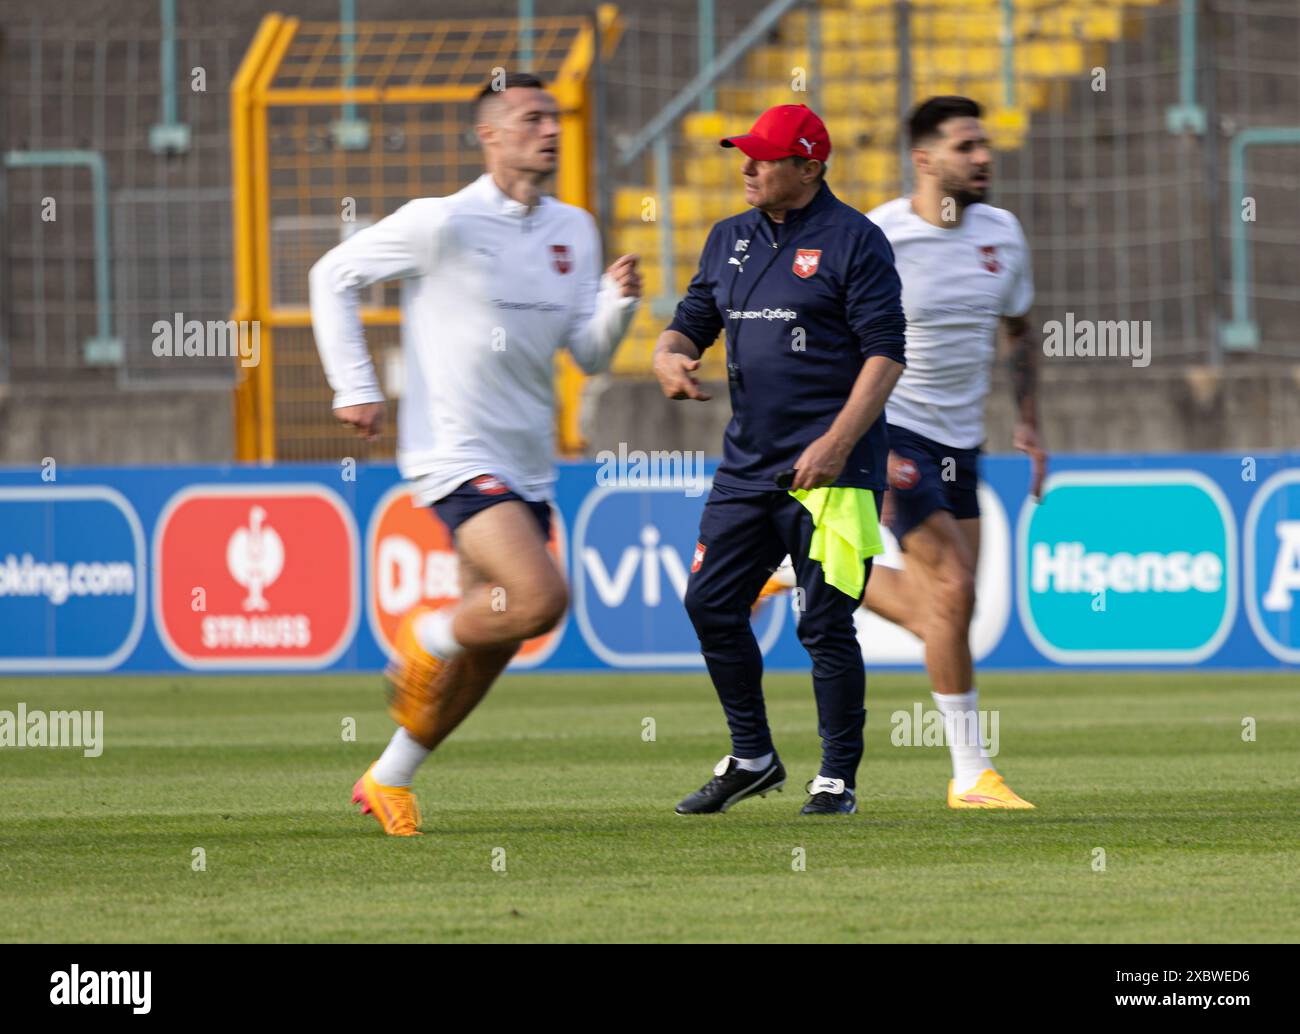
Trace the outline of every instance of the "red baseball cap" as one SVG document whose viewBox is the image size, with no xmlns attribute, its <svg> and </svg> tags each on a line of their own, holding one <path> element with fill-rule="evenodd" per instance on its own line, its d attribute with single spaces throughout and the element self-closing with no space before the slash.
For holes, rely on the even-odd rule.
<svg viewBox="0 0 1300 1034">
<path fill-rule="evenodd" d="M 749 157 L 756 160 L 776 160 L 795 155 L 826 162 L 831 150 L 831 142 L 825 125 L 821 118 L 805 105 L 788 104 L 771 107 L 761 115 L 747 134 L 721 139 L 721 146 L 738 148 Z"/>
</svg>

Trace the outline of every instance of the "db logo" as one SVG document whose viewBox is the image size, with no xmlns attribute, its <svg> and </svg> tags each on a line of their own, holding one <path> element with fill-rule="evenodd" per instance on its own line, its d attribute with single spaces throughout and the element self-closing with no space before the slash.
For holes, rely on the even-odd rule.
<svg viewBox="0 0 1300 1034">
<path fill-rule="evenodd" d="M 919 471 L 914 461 L 891 452 L 888 459 L 888 483 L 891 488 L 906 490 L 915 487 L 919 481 L 920 476 Z"/>
<path fill-rule="evenodd" d="M 438 607 L 454 603 L 460 599 L 458 564 L 451 534 L 430 506 L 420 504 L 415 494 L 399 483 L 379 500 L 371 517 L 367 537 L 367 615 L 375 639 L 386 655 L 394 656 L 394 640 L 402 615 L 417 605 Z M 515 667 L 531 667 L 543 662 L 554 650 L 564 633 L 564 621 L 548 634 L 526 642 L 511 663 Z M 551 553 L 565 570 L 564 537 L 559 512 L 552 507 Z M 502 599 L 502 605 L 508 607 L 509 599 Z"/>
<path fill-rule="evenodd" d="M 178 492 L 163 509 L 154 538 L 154 611 L 161 643 L 178 662 L 190 668 L 323 668 L 335 661 L 352 639 L 358 616 L 357 533 L 350 513 L 335 493 L 320 485 L 199 486 Z"/>
</svg>

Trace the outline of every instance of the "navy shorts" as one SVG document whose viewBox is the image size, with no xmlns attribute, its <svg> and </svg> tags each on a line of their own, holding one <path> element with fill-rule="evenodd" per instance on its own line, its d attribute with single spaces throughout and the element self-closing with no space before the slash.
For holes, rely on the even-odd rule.
<svg viewBox="0 0 1300 1034">
<path fill-rule="evenodd" d="M 947 510 L 957 519 L 977 518 L 980 513 L 977 494 L 979 448 L 962 449 L 948 446 L 897 425 L 889 424 L 887 428 L 890 453 L 889 490 L 886 495 L 882 521 L 903 545 L 904 536 L 936 511 Z"/>
<path fill-rule="evenodd" d="M 551 508 L 547 501 L 536 502 L 525 500 L 494 475 L 484 474 L 472 478 L 433 504 L 433 509 L 454 536 L 458 527 L 472 516 L 491 506 L 508 501 L 517 501 L 527 506 L 538 523 L 544 539 L 549 541 L 551 524 Z"/>
</svg>

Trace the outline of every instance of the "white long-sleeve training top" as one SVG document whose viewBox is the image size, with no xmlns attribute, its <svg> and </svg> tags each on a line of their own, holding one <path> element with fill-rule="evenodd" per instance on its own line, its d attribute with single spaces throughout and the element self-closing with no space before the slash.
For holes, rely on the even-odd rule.
<svg viewBox="0 0 1300 1034">
<path fill-rule="evenodd" d="M 526 500 L 551 499 L 554 485 L 554 354 L 564 345 L 588 375 L 606 369 L 636 310 L 636 299 L 622 297 L 611 279 L 603 276 L 600 244 L 593 217 L 584 210 L 545 196 L 531 211 L 502 192 L 488 173 L 452 196 L 414 200 L 333 248 L 312 267 L 309 276 L 312 325 L 336 408 L 384 400 L 364 337 L 359 311 L 359 290 L 378 281 L 401 278 L 401 334 L 405 385 L 398 416 L 397 461 L 403 477 L 417 482 L 420 501 L 431 504 L 477 474 L 494 473 Z"/>
</svg>

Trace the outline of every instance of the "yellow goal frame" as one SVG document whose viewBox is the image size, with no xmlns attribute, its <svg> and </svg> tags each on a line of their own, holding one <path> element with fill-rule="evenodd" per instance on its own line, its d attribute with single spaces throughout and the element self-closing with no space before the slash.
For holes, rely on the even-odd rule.
<svg viewBox="0 0 1300 1034">
<path fill-rule="evenodd" d="M 310 327 L 309 309 L 273 305 L 271 285 L 271 184 L 269 170 L 269 111 L 282 106 L 329 106 L 469 102 L 487 79 L 480 68 L 493 55 L 480 51 L 478 63 L 463 62 L 462 82 L 409 81 L 399 84 L 347 85 L 339 73 L 338 41 L 343 35 L 339 23 L 309 23 L 274 13 L 264 17 L 232 83 L 230 115 L 234 240 L 234 307 L 231 319 L 259 323 L 261 360 L 250 369 L 238 364 L 234 394 L 235 459 L 268 462 L 277 459 L 274 337 L 277 328 Z M 561 156 L 556 182 L 557 198 L 591 210 L 593 200 L 591 68 L 598 34 L 603 56 L 611 55 L 623 28 L 616 6 L 607 3 L 591 18 L 538 18 L 533 21 L 532 35 L 567 47 L 557 73 L 546 84 L 558 101 L 561 115 Z M 447 39 L 447 26 L 456 26 L 455 37 L 468 42 L 493 38 L 518 38 L 515 19 L 486 19 L 469 22 L 355 23 L 351 39 L 382 32 L 400 39 L 437 27 Z M 557 364 L 558 441 L 561 451 L 571 453 L 581 448 L 577 408 L 584 377 L 566 353 Z M 310 35 L 329 56 L 329 64 L 317 60 L 312 69 L 316 81 L 288 86 L 277 83 L 291 46 Z M 362 307 L 362 320 L 366 326 L 395 326 L 399 321 L 399 309 L 392 307 Z M 500 53 L 500 64 L 509 67 L 516 43 Z M 321 412 L 322 424 L 330 420 L 329 412 Z"/>
</svg>

